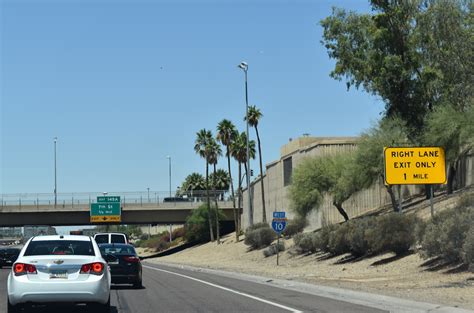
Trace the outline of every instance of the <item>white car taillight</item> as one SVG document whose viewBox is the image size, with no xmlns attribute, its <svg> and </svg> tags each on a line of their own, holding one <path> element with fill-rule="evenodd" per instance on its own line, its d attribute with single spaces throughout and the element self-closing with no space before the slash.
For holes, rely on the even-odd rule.
<svg viewBox="0 0 474 313">
<path fill-rule="evenodd" d="M 20 276 L 28 274 L 37 274 L 37 270 L 35 266 L 36 265 L 21 263 L 15 263 L 13 267 L 13 271 L 15 276 Z"/>
<path fill-rule="evenodd" d="M 104 272 L 104 268 L 105 268 L 104 264 L 99 262 L 94 262 L 96 263 L 91 263 L 82 265 L 80 272 L 82 274 L 87 274 L 100 275 Z"/>
</svg>

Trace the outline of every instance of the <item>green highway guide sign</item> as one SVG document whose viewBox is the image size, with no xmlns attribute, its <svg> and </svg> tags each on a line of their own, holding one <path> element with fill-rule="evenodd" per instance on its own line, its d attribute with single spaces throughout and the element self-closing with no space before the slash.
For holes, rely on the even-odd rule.
<svg viewBox="0 0 474 313">
<path fill-rule="evenodd" d="M 118 196 L 99 196 L 97 197 L 97 201 L 98 203 L 107 202 L 116 202 L 120 203 L 120 197 Z"/>
<path fill-rule="evenodd" d="M 121 222 L 121 208 L 120 197 L 114 196 L 97 196 L 97 203 L 92 203 L 90 206 L 90 221 L 95 223 L 99 222 L 103 223 L 104 222 Z"/>
</svg>

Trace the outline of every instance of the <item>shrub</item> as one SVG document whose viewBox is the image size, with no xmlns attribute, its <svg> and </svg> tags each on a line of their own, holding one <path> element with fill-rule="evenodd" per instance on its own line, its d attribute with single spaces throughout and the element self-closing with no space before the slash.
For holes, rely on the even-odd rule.
<svg viewBox="0 0 474 313">
<path fill-rule="evenodd" d="M 350 221 L 348 225 L 347 238 L 349 242 L 349 248 L 352 255 L 357 256 L 362 256 L 368 254 L 370 251 L 370 246 L 366 236 L 366 231 L 374 227 L 375 223 L 375 217 L 367 217 L 365 218 Z"/>
<path fill-rule="evenodd" d="M 313 253 L 317 251 L 316 242 L 316 240 L 317 234 L 312 232 L 310 233 L 299 233 L 294 236 L 294 242 L 296 247 L 303 253 Z"/>
<path fill-rule="evenodd" d="M 269 227 L 269 224 L 265 222 L 260 222 L 255 224 L 254 224 L 248 227 L 247 226 L 246 232 L 252 231 L 260 228 L 264 228 Z"/>
<path fill-rule="evenodd" d="M 458 209 L 470 208 L 474 207 L 474 193 L 470 193 L 472 194 L 466 194 L 462 195 L 458 201 L 457 206 Z"/>
<path fill-rule="evenodd" d="M 329 249 L 329 241 L 330 233 L 336 229 L 338 225 L 331 224 L 330 225 L 326 225 L 321 228 L 316 234 L 314 238 L 314 243 L 316 250 L 319 250 L 325 252 L 330 252 Z"/>
<path fill-rule="evenodd" d="M 345 224 L 337 225 L 335 229 L 329 233 L 328 249 L 330 253 L 334 255 L 338 255 L 350 252 L 349 241 L 347 236 L 349 228 L 349 223 L 343 223 Z"/>
<path fill-rule="evenodd" d="M 268 247 L 267 249 L 263 250 L 263 254 L 266 258 L 267 257 L 277 254 L 278 251 L 281 251 L 280 252 L 285 250 L 285 246 L 284 242 L 280 241 L 278 244 L 274 244 Z"/>
<path fill-rule="evenodd" d="M 270 228 L 268 224 L 262 223 L 266 225 L 255 229 L 248 228 L 245 234 L 245 238 L 244 243 L 249 246 L 253 249 L 258 249 L 269 246 L 272 243 L 276 236 L 275 232 Z"/>
<path fill-rule="evenodd" d="M 306 218 L 302 217 L 298 217 L 296 218 L 288 221 L 288 224 L 286 228 L 283 233 L 286 236 L 291 237 L 297 234 L 302 232 L 307 225 L 307 222 Z"/>
<path fill-rule="evenodd" d="M 190 216 L 186 220 L 185 227 L 185 239 L 189 242 L 205 242 L 210 240 L 209 228 L 208 213 L 208 209 L 207 204 L 203 204 L 198 208 L 193 210 Z M 216 220 L 215 222 L 216 208 L 211 206 L 211 224 L 212 222 L 214 233 Z M 220 210 L 219 213 L 219 219 L 224 221 L 225 217 Z"/>
<path fill-rule="evenodd" d="M 467 234 L 462 248 L 462 254 L 464 263 L 468 265 L 470 270 L 474 273 L 474 226 L 471 226 L 470 230 Z"/>
<path fill-rule="evenodd" d="M 428 258 L 442 255 L 441 254 L 441 243 L 439 239 L 440 227 L 438 223 L 429 222 L 431 223 L 427 223 L 421 242 L 421 246 L 420 255 L 424 258 Z"/>
<path fill-rule="evenodd" d="M 185 229 L 184 227 L 180 227 L 175 229 L 172 231 L 172 238 L 174 239 L 182 237 L 185 237 Z"/>
<path fill-rule="evenodd" d="M 397 213 L 391 213 L 376 218 L 374 227 L 367 230 L 366 235 L 367 242 L 374 253 L 379 253 L 391 251 L 399 255 L 407 252 L 415 242 L 415 234 L 414 229 L 416 218 L 412 215 L 408 215 Z"/>
<path fill-rule="evenodd" d="M 474 211 L 470 210 L 465 207 L 458 207 L 449 211 L 445 211 L 436 216 L 426 227 L 422 242 L 421 255 L 424 257 L 432 257 L 439 256 L 448 261 L 461 261 L 463 258 L 463 245 L 466 239 L 469 230 L 474 222 Z"/>
<path fill-rule="evenodd" d="M 439 242 L 440 240 L 440 253 L 443 258 L 450 261 L 460 261 L 462 257 L 461 253 L 464 242 L 470 227 L 474 221 L 474 220 L 469 212 L 457 212 L 440 224 Z"/>
</svg>

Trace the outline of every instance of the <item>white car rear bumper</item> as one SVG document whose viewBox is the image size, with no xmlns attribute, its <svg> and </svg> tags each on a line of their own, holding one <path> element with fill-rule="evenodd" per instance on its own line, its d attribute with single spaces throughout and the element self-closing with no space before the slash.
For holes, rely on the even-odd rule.
<svg viewBox="0 0 474 313">
<path fill-rule="evenodd" d="M 106 304 L 110 295 L 110 279 L 107 275 L 97 276 L 91 276 L 88 280 L 82 281 L 32 281 L 27 279 L 26 275 L 18 277 L 10 274 L 8 280 L 8 297 L 11 304 L 15 305 L 28 302 L 35 303 L 66 302 L 72 302 L 83 303 L 92 302 Z"/>
</svg>

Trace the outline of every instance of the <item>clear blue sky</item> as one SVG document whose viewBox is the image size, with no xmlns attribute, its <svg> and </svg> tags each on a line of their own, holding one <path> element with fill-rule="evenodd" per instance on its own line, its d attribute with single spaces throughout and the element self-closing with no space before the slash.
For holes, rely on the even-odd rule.
<svg viewBox="0 0 474 313">
<path fill-rule="evenodd" d="M 204 173 L 204 161 L 194 154 L 193 147 L 196 132 L 203 127 L 215 131 L 217 123 L 224 118 L 230 119 L 244 131 L 244 75 L 236 66 L 243 60 L 249 62 L 249 100 L 263 111 L 264 116 L 260 126 L 264 163 L 278 159 L 280 146 L 306 132 L 314 136 L 334 136 L 357 135 L 378 118 L 384 106 L 379 100 L 361 91 L 346 91 L 345 83 L 332 80 L 328 75 L 334 64 L 320 43 L 322 31 L 318 21 L 330 14 L 332 5 L 362 11 L 370 10 L 366 1 L 122 1 L 44 1 L 0 0 L 1 4 L 1 178 L 0 193 L 53 192 L 53 137 L 58 136 L 58 192 L 111 191 L 168 190 L 168 154 L 173 158 L 173 188 L 179 185 L 186 175 L 194 171 Z M 226 167 L 223 159 L 220 166 Z"/>
</svg>

